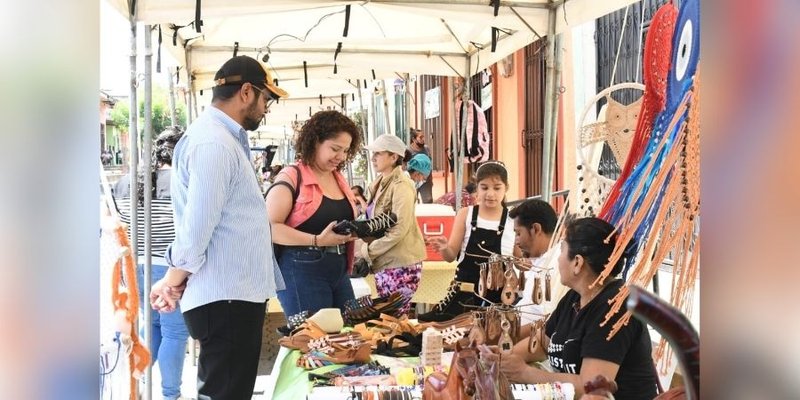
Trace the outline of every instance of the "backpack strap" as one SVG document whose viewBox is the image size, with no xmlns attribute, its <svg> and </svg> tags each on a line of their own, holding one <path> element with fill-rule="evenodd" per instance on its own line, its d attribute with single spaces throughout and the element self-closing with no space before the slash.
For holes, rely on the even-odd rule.
<svg viewBox="0 0 800 400">
<path fill-rule="evenodd" d="M 275 187 L 280 186 L 286 186 L 291 191 L 292 195 L 292 202 L 293 206 L 296 201 L 299 194 L 299 189 L 302 184 L 302 176 L 299 169 L 296 165 L 288 165 L 287 167 L 295 170 L 295 178 L 296 184 L 293 188 L 292 184 L 286 181 L 279 181 L 275 182 L 268 188 L 267 193 Z"/>
</svg>

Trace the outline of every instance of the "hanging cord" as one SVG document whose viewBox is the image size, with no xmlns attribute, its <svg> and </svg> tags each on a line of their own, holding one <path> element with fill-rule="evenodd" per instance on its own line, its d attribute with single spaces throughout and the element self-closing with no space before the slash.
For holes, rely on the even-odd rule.
<svg viewBox="0 0 800 400">
<path fill-rule="evenodd" d="M 642 56 L 643 27 L 644 15 L 644 5 L 640 3 L 640 8 L 641 10 L 640 15 L 639 32 L 637 52 L 637 57 L 636 59 L 637 63 L 636 72 L 636 76 L 635 81 L 642 83 L 640 80 Z"/>
<path fill-rule="evenodd" d="M 112 193 L 108 179 L 106 170 L 105 170 L 103 165 L 100 162 L 101 180 L 101 186 L 103 190 L 102 196 L 103 200 L 111 215 L 116 221 L 119 221 L 119 215 L 117 209 L 116 204 L 112 196 Z"/>
<path fill-rule="evenodd" d="M 611 80 L 610 78 L 609 86 L 614 84 L 617 67 L 625 32 L 627 23 L 627 19 L 630 5 L 627 5 L 625 11 L 622 28 L 620 34 L 614 63 L 612 71 Z"/>
</svg>

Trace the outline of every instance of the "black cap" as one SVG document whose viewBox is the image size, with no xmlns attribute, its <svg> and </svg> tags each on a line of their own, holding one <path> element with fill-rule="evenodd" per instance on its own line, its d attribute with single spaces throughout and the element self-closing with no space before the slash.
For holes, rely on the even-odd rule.
<svg viewBox="0 0 800 400">
<path fill-rule="evenodd" d="M 227 61 L 217 72 L 214 78 L 215 86 L 221 86 L 231 84 L 240 84 L 248 82 L 255 86 L 269 90 L 274 96 L 280 98 L 287 97 L 289 93 L 275 85 L 270 73 L 260 62 L 250 57 L 242 55 L 234 57 Z"/>
</svg>

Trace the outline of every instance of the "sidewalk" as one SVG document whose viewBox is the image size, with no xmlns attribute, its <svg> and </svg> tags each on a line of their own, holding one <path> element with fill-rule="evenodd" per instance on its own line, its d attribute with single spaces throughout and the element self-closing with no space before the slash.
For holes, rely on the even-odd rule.
<svg viewBox="0 0 800 400">
<path fill-rule="evenodd" d="M 187 353 L 184 363 L 182 378 L 181 392 L 185 399 L 197 399 L 197 366 L 193 365 L 193 361 L 191 356 Z M 269 375 L 258 375 L 256 381 L 254 389 L 253 400 L 268 400 L 264 393 Z M 161 400 L 161 378 L 157 363 L 153 368 L 153 372 L 152 399 L 157 400 Z M 259 370 L 264 369 L 262 364 L 266 363 L 262 360 L 259 366 Z M 140 390 L 144 389 L 144 383 L 140 383 Z"/>
</svg>

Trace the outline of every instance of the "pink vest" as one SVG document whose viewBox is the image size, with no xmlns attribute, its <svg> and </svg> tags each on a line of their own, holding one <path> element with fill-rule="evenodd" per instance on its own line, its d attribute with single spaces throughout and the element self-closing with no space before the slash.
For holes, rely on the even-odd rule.
<svg viewBox="0 0 800 400">
<path fill-rule="evenodd" d="M 298 191 L 297 199 L 285 223 L 288 226 L 295 228 L 307 220 L 317 211 L 321 204 L 323 196 L 322 189 L 310 167 L 306 165 L 300 160 L 296 163 L 301 175 L 301 187 L 297 189 L 296 171 L 292 168 L 285 168 L 281 171 L 287 174 L 293 185 Z M 354 220 L 356 216 L 356 203 L 354 195 L 343 175 L 338 171 L 334 171 L 333 173 L 340 189 L 344 193 L 350 204 L 353 217 Z M 347 260 L 348 272 L 351 272 L 354 259 L 354 242 L 352 241 L 347 243 Z"/>
</svg>

